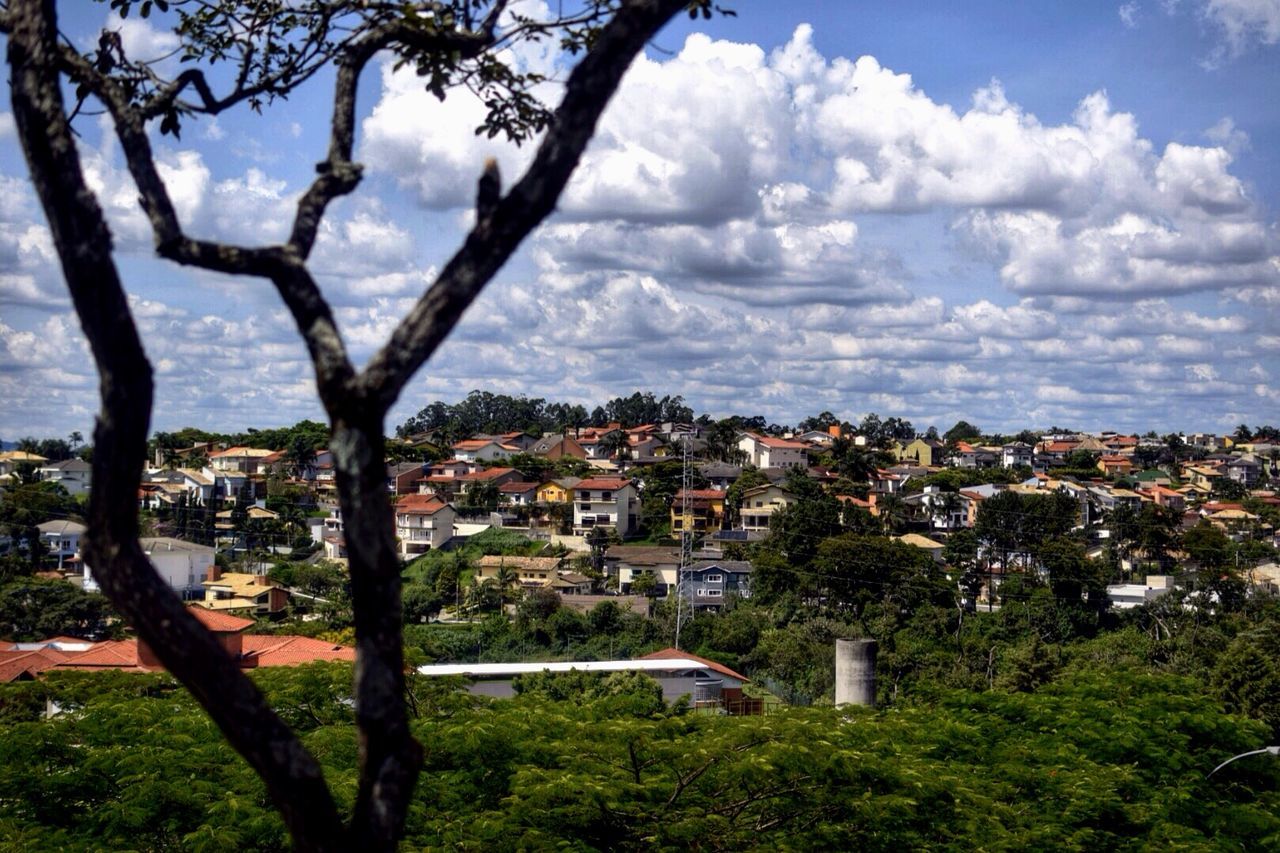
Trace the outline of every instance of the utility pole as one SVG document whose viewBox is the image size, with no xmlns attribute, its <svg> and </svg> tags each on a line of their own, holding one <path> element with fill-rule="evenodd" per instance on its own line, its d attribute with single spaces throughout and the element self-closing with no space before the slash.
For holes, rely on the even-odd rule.
<svg viewBox="0 0 1280 853">
<path fill-rule="evenodd" d="M 676 617 L 675 648 L 680 649 L 680 638 L 684 613 L 684 607 L 686 572 L 691 561 L 692 551 L 692 532 L 690 528 L 690 520 L 691 498 L 689 493 L 691 484 L 690 463 L 690 448 L 687 434 L 682 440 L 681 510 L 681 551 L 676 580 L 677 613 Z M 690 617 L 692 617 L 693 604 L 691 599 L 690 604 Z"/>
</svg>

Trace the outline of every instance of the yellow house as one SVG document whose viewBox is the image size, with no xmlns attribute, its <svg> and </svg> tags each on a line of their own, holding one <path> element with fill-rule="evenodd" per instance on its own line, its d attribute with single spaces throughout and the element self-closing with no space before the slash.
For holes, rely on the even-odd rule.
<svg viewBox="0 0 1280 853">
<path fill-rule="evenodd" d="M 934 439 L 918 438 L 907 444 L 896 443 L 892 449 L 893 456 L 900 462 L 915 462 L 926 467 L 933 467 L 942 463 L 941 451 L 946 447 L 943 443 Z"/>
<path fill-rule="evenodd" d="M 563 557 L 541 557 L 488 555 L 481 558 L 476 564 L 476 573 L 475 578 L 477 583 L 492 579 L 496 580 L 501 570 L 506 569 L 510 571 L 512 578 L 524 586 L 541 586 L 557 578 L 557 571 L 563 563 Z"/>
<path fill-rule="evenodd" d="M 725 492 L 712 489 L 696 489 L 698 490 L 679 491 L 673 499 L 670 511 L 671 532 L 676 533 L 687 531 L 703 532 L 723 529 L 725 514 Z M 688 514 L 684 513 L 687 496 Z"/>
<path fill-rule="evenodd" d="M 572 489 L 581 479 L 570 477 L 556 480 L 550 480 L 540 485 L 537 490 L 535 500 L 540 503 L 567 503 L 572 501 Z"/>
</svg>

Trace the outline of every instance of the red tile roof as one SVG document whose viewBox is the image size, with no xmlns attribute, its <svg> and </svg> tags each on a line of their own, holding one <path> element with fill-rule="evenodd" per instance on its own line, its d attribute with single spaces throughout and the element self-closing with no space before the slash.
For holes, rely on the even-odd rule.
<svg viewBox="0 0 1280 853">
<path fill-rule="evenodd" d="M 209 610 L 196 606 L 190 606 L 188 609 L 205 628 L 212 632 L 219 633 L 236 633 L 247 629 L 255 624 L 253 620 L 233 616 L 227 613 Z"/>
<path fill-rule="evenodd" d="M 160 671 L 162 667 L 150 667 L 139 664 L 138 641 L 133 639 L 118 641 L 108 641 L 96 644 L 91 649 L 75 655 L 64 662 L 57 664 L 57 669 L 86 669 L 90 670 L 113 669 L 140 672 Z"/>
<path fill-rule="evenodd" d="M 746 435 L 767 447 L 773 449 L 788 449 L 809 450 L 809 445 L 803 442 L 794 441 L 762 435 L 757 433 L 747 432 Z"/>
<path fill-rule="evenodd" d="M 677 492 L 674 499 L 678 500 L 687 495 L 691 499 L 722 500 L 726 497 L 726 492 L 714 489 L 697 489 L 683 490 Z"/>
<path fill-rule="evenodd" d="M 71 654 L 48 648 L 23 651 L 0 651 L 0 683 L 7 683 L 17 680 L 25 675 L 32 677 L 56 666 L 69 658 Z"/>
<path fill-rule="evenodd" d="M 505 467 L 495 467 L 487 469 L 459 475 L 454 479 L 460 482 L 467 482 L 484 481 L 500 477 L 515 471 L 515 468 Z"/>
<path fill-rule="evenodd" d="M 244 654 L 256 656 L 258 666 L 291 666 L 320 661 L 354 661 L 356 649 L 313 638 L 291 635 L 244 635 L 242 647 Z"/>
<path fill-rule="evenodd" d="M 632 481 L 628 478 L 613 478 L 597 477 L 588 479 L 582 480 L 573 487 L 572 491 L 602 490 L 603 491 L 615 491 L 632 484 Z"/>
<path fill-rule="evenodd" d="M 432 515 L 446 508 L 448 504 L 435 495 L 416 494 L 403 496 L 395 505 L 394 510 L 396 514 L 415 515 Z"/>
<path fill-rule="evenodd" d="M 659 660 L 690 659 L 707 665 L 713 670 L 719 673 L 744 682 L 749 682 L 750 679 L 722 664 L 679 649 L 670 647 L 642 656 L 639 660 Z"/>
</svg>

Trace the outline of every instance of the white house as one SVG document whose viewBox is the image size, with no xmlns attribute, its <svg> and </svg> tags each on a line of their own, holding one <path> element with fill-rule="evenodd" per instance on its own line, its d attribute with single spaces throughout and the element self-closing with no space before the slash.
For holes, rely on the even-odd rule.
<svg viewBox="0 0 1280 853">
<path fill-rule="evenodd" d="M 758 486 L 744 491 L 742 504 L 739 512 L 741 528 L 749 532 L 768 532 L 770 519 L 773 513 L 795 503 L 797 499 L 794 494 L 776 485 L 771 484 Z"/>
<path fill-rule="evenodd" d="M 745 454 L 746 462 L 758 468 L 804 466 L 808 465 L 808 445 L 802 442 L 766 436 L 751 432 L 743 432 L 738 439 L 738 449 Z"/>
<path fill-rule="evenodd" d="M 71 495 L 80 495 L 89 492 L 92 468 L 90 464 L 81 459 L 76 458 L 45 464 L 38 469 L 38 474 L 43 481 L 54 482 L 61 486 Z"/>
<path fill-rule="evenodd" d="M 492 439 L 469 439 L 454 444 L 452 448 L 455 459 L 466 462 L 489 461 L 504 459 L 521 452 L 519 447 L 502 443 Z"/>
<path fill-rule="evenodd" d="M 407 557 L 420 554 L 432 548 L 439 548 L 453 538 L 456 512 L 450 504 L 433 495 L 414 494 L 400 497 L 395 506 L 396 535 L 399 540 L 401 555 Z"/>
<path fill-rule="evenodd" d="M 46 545 L 50 554 L 57 557 L 59 570 L 63 569 L 66 562 L 74 560 L 79 553 L 81 538 L 87 530 L 86 526 L 77 522 L 68 520 L 54 520 L 37 525 L 42 543 Z"/>
<path fill-rule="evenodd" d="M 638 516 L 640 503 L 637 489 L 633 481 L 627 478 L 596 477 L 583 480 L 572 488 L 572 496 L 574 511 L 573 525 L 575 534 L 582 535 L 597 527 L 614 527 L 621 538 L 625 538 L 638 524 Z"/>
<path fill-rule="evenodd" d="M 214 562 L 215 552 L 214 548 L 170 537 L 145 537 L 139 539 L 139 543 L 159 574 L 185 599 L 200 600 L 204 598 L 203 582 L 209 579 Z M 98 586 L 88 570 L 85 575 L 84 588 L 88 591 L 98 591 Z"/>
</svg>

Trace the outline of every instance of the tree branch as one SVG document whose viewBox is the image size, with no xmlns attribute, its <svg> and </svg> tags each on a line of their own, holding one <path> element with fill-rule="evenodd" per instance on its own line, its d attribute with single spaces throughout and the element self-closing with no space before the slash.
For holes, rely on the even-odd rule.
<svg viewBox="0 0 1280 853">
<path fill-rule="evenodd" d="M 146 453 L 146 440 L 152 404 L 152 375 L 111 256 L 111 240 L 102 211 L 85 182 L 60 91 L 53 0 L 14 0 L 7 13 L 12 29 L 8 50 L 15 121 L 38 195 L 46 213 L 75 307 L 98 367 L 103 405 L 95 431 L 94 488 L 90 500 L 86 555 L 105 592 L 172 673 L 187 686 L 233 744 L 261 776 L 299 846 L 319 850 L 339 848 L 345 841 L 342 825 L 318 764 L 266 703 L 260 693 L 188 611 L 148 561 L 137 540 L 137 490 Z"/>
<path fill-rule="evenodd" d="M 627 0 L 600 32 L 594 44 L 568 78 L 565 95 L 530 167 L 490 216 L 477 222 L 464 244 L 359 377 L 368 398 L 385 411 L 391 407 L 411 377 L 444 340 L 465 311 L 529 233 L 549 215 L 583 153 L 601 115 L 632 59 L 671 17 L 687 5 L 687 0 Z"/>
</svg>

